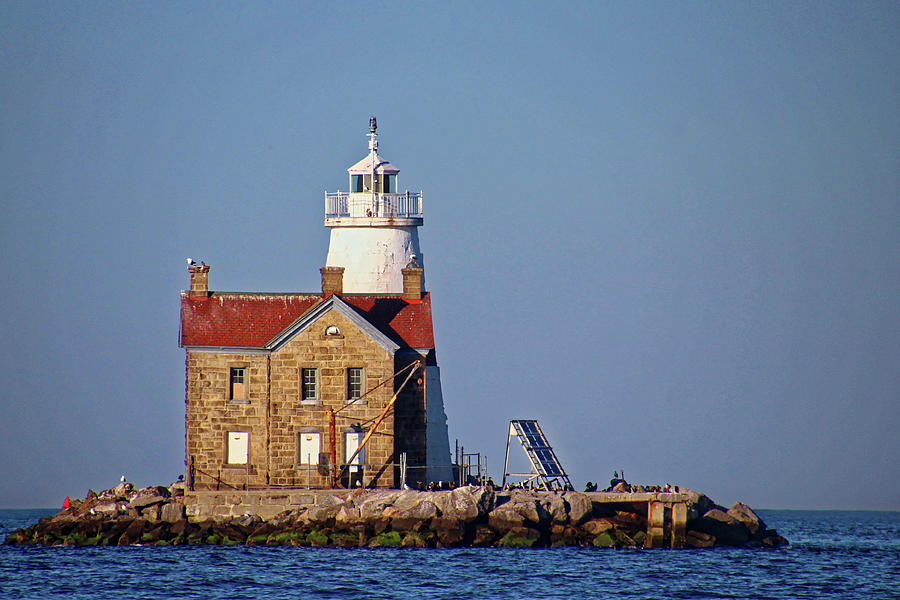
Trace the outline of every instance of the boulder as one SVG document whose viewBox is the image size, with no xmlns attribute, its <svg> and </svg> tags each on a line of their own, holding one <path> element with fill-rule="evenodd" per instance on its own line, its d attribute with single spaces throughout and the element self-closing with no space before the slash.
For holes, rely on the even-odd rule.
<svg viewBox="0 0 900 600">
<path fill-rule="evenodd" d="M 685 539 L 685 544 L 687 547 L 698 548 L 702 548 L 713 547 L 715 543 L 715 537 L 706 533 L 694 530 L 688 530 Z"/>
<path fill-rule="evenodd" d="M 612 517 L 615 522 L 629 527 L 638 528 L 645 528 L 647 524 L 647 520 L 646 516 L 626 511 L 616 511 L 614 516 Z"/>
<path fill-rule="evenodd" d="M 592 510 L 592 502 L 590 498 L 587 494 L 579 492 L 567 492 L 563 494 L 563 498 L 568 506 L 568 513 L 570 522 L 575 525 L 579 524 L 586 519 L 590 517 Z"/>
<path fill-rule="evenodd" d="M 485 525 L 477 525 L 475 528 L 472 544 L 473 546 L 484 547 L 493 545 L 498 538 L 497 532 Z"/>
<path fill-rule="evenodd" d="M 510 495 L 510 501 L 502 506 L 503 508 L 517 512 L 529 522 L 535 524 L 547 523 L 550 519 L 550 515 L 538 501 L 533 494 L 516 491 Z"/>
<path fill-rule="evenodd" d="M 160 512 L 159 519 L 166 522 L 173 523 L 182 519 L 185 517 L 185 505 L 179 502 L 170 502 L 162 505 Z"/>
<path fill-rule="evenodd" d="M 716 508 L 716 504 L 704 494 L 687 488 L 679 488 L 680 493 L 688 498 L 688 520 L 694 520 L 699 518 L 711 509 Z"/>
<path fill-rule="evenodd" d="M 726 514 L 734 518 L 745 525 L 752 537 L 757 537 L 758 534 L 766 530 L 766 525 L 749 506 L 741 502 L 737 502 L 729 509 Z"/>
<path fill-rule="evenodd" d="M 325 526 L 330 527 L 334 525 L 336 516 L 342 507 L 342 504 L 330 504 L 322 505 L 320 504 L 309 508 L 306 517 L 309 523 L 318 526 Z"/>
<path fill-rule="evenodd" d="M 111 490 L 106 490 L 102 493 L 120 500 L 127 500 L 133 490 L 133 485 L 128 482 L 121 483 Z"/>
<path fill-rule="evenodd" d="M 381 519 L 383 513 L 385 509 L 392 505 L 399 495 L 399 492 L 390 491 L 392 492 L 375 492 L 365 497 L 359 505 L 360 518 L 364 521 L 369 522 Z"/>
<path fill-rule="evenodd" d="M 595 536 L 615 528 L 615 524 L 609 519 L 601 518 L 599 519 L 593 519 L 586 522 L 582 525 L 582 529 L 587 533 Z"/>
<path fill-rule="evenodd" d="M 416 531 L 427 524 L 430 520 L 438 516 L 438 510 L 436 505 L 428 500 L 423 500 L 409 509 L 397 511 L 391 517 L 391 524 L 393 528 L 399 531 Z"/>
<path fill-rule="evenodd" d="M 760 536 L 760 540 L 763 546 L 770 547 L 777 547 L 787 545 L 790 543 L 785 538 L 778 534 L 776 530 L 772 529 L 761 531 Z"/>
<path fill-rule="evenodd" d="M 171 495 L 168 489 L 162 486 L 152 486 L 139 491 L 130 499 L 129 504 L 132 508 L 141 509 L 148 506 L 165 502 Z"/>
<path fill-rule="evenodd" d="M 120 506 L 118 502 L 114 501 L 108 501 L 106 502 L 98 503 L 91 507 L 91 514 L 99 513 L 108 514 L 118 514 Z"/>
<path fill-rule="evenodd" d="M 143 519 L 133 519 L 128 525 L 124 532 L 118 538 L 117 544 L 121 546 L 134 544 L 140 541 L 145 528 L 147 524 L 147 521 Z"/>
<path fill-rule="evenodd" d="M 550 522 L 558 524 L 564 524 L 568 522 L 569 516 L 563 496 L 555 492 L 544 492 L 537 495 L 537 499 L 539 504 L 548 517 Z"/>
<path fill-rule="evenodd" d="M 514 527 L 507 532 L 498 542 L 498 546 L 515 548 L 522 547 L 532 547 L 537 544 L 541 536 L 540 532 L 535 529 L 528 527 Z"/>
<path fill-rule="evenodd" d="M 480 510 L 478 501 L 469 490 L 469 486 L 452 490 L 446 495 L 446 500 L 442 509 L 443 517 L 460 521 L 472 521 L 485 513 Z"/>
<path fill-rule="evenodd" d="M 339 506 L 339 509 L 335 516 L 335 527 L 345 529 L 361 523 L 360 514 L 360 509 L 348 503 Z"/>
<path fill-rule="evenodd" d="M 506 504 L 492 510 L 488 515 L 488 524 L 493 530 L 497 531 L 500 535 L 504 535 L 513 528 L 524 526 L 526 520 L 524 516 Z"/>
<path fill-rule="evenodd" d="M 410 532 L 402 538 L 401 545 L 403 547 L 413 547 L 420 548 L 427 547 L 427 541 L 417 532 Z"/>
<path fill-rule="evenodd" d="M 433 518 L 430 523 L 430 529 L 434 531 L 441 546 L 444 547 L 452 547 L 461 545 L 464 539 L 466 530 L 465 523 L 459 519 L 444 516 Z"/>
<path fill-rule="evenodd" d="M 718 508 L 707 511 L 702 518 L 692 522 L 692 529 L 706 533 L 715 537 L 717 543 L 727 545 L 740 546 L 746 544 L 750 537 L 749 531 L 745 524 Z"/>
</svg>

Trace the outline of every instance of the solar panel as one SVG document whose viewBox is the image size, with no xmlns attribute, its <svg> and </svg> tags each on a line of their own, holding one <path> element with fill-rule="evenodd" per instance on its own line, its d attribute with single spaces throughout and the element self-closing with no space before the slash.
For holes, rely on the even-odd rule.
<svg viewBox="0 0 900 600">
<path fill-rule="evenodd" d="M 507 467 L 508 463 L 510 438 L 514 436 L 518 439 L 526 453 L 532 465 L 532 474 L 520 474 L 520 476 L 527 477 L 527 483 L 540 478 L 542 486 L 548 489 L 561 488 L 572 489 L 569 479 L 558 460 L 546 437 L 543 433 L 537 421 L 521 419 L 510 421 L 510 426 L 507 444 Z M 504 485 L 509 474 L 505 466 L 504 473 Z"/>
</svg>

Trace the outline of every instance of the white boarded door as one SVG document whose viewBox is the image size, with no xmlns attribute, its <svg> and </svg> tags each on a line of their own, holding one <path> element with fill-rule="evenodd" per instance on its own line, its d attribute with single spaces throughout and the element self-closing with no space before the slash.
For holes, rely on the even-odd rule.
<svg viewBox="0 0 900 600">
<path fill-rule="evenodd" d="M 248 464 L 248 459 L 249 437 L 249 432 L 228 432 L 227 457 L 228 464 Z"/>
</svg>

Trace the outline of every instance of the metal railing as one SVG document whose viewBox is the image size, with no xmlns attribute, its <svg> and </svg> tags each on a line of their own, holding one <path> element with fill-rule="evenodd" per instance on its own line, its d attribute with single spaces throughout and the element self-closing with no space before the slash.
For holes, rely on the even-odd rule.
<svg viewBox="0 0 900 600">
<path fill-rule="evenodd" d="M 423 196 L 422 192 L 408 192 L 393 194 L 375 193 L 367 192 L 351 193 L 339 192 L 325 192 L 325 218 L 353 217 L 368 218 L 422 218 L 422 204 Z"/>
</svg>

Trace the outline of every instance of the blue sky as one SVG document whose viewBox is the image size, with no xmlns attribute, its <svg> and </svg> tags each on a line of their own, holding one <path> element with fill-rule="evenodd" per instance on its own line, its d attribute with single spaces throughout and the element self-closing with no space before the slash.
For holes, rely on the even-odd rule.
<svg viewBox="0 0 900 600">
<path fill-rule="evenodd" d="M 365 155 L 368 116 L 378 116 L 381 153 L 401 169 L 399 187 L 425 191 L 425 224 L 420 233 L 433 300 L 435 332 L 451 438 L 487 455 L 491 474 L 499 477 L 510 418 L 538 418 L 578 487 L 622 469 L 636 483 L 676 483 L 706 492 L 722 504 L 742 500 L 756 507 L 899 509 L 900 395 L 900 8 L 893 2 L 707 3 L 373 3 L 317 4 L 6 2 L 0 6 L 0 276 L 3 282 L 1 355 L 8 372 L 0 405 L 0 507 L 48 506 L 116 483 L 123 472 L 139 486 L 172 481 L 183 469 L 184 352 L 177 345 L 179 291 L 188 284 L 186 256 L 212 264 L 210 286 L 221 291 L 315 291 L 327 249 L 322 191 L 347 190 L 346 169 Z"/>
</svg>

